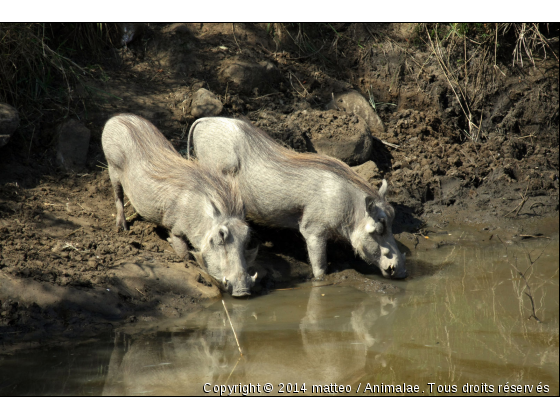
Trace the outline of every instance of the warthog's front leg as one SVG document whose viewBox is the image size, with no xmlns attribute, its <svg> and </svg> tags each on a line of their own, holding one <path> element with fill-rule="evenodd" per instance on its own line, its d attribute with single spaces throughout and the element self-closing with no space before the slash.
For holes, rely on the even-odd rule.
<svg viewBox="0 0 560 420">
<path fill-rule="evenodd" d="M 320 278 L 326 274 L 327 265 L 326 244 L 327 242 L 324 234 L 318 234 L 309 230 L 310 229 L 301 228 L 300 230 L 306 241 L 310 262 L 312 266 L 313 274 L 315 278 Z"/>
<path fill-rule="evenodd" d="M 174 249 L 178 256 L 184 260 L 187 260 L 188 252 L 188 246 L 186 241 L 181 233 L 177 232 L 173 233 L 171 230 L 168 240 Z"/>
<path fill-rule="evenodd" d="M 116 174 L 111 170 L 111 166 L 109 166 L 109 174 L 113 188 L 114 192 L 116 209 L 116 223 L 117 229 L 123 229 L 124 231 L 128 230 L 126 219 L 124 213 L 124 204 L 123 202 L 124 198 L 124 194 L 122 185 Z"/>
</svg>

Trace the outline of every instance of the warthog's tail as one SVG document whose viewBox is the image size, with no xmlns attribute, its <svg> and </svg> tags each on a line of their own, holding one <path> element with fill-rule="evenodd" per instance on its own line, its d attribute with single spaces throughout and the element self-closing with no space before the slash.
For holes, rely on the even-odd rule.
<svg viewBox="0 0 560 420">
<path fill-rule="evenodd" d="M 204 120 L 205 120 L 205 118 L 201 118 L 201 119 L 196 120 L 192 125 L 189 131 L 187 142 L 187 159 L 190 159 L 190 154 L 192 139 L 193 134 L 195 126 L 200 122 Z"/>
</svg>

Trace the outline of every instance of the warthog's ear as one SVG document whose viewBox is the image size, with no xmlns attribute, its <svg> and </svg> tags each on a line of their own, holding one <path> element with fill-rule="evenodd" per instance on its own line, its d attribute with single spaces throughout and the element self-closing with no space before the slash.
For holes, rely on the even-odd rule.
<svg viewBox="0 0 560 420">
<path fill-rule="evenodd" d="M 205 269 L 207 268 L 204 262 L 204 260 L 201 252 L 190 251 L 191 255 L 195 258 L 195 260 L 201 268 Z"/>
<path fill-rule="evenodd" d="M 387 181 L 384 179 L 383 179 L 381 187 L 379 189 L 379 194 L 384 201 L 385 199 L 388 187 Z"/>
<path fill-rule="evenodd" d="M 251 266 L 254 262 L 258 253 L 258 245 L 256 248 L 249 250 L 245 250 L 245 255 L 246 263 L 247 267 Z"/>
<path fill-rule="evenodd" d="M 215 219 L 219 218 L 221 214 L 213 203 L 209 200 L 206 201 L 205 211 L 208 216 L 213 219 Z"/>
</svg>

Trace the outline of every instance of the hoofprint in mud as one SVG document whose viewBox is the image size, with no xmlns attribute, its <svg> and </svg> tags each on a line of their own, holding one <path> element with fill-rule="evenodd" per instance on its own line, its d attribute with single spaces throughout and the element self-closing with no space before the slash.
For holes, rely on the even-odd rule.
<svg viewBox="0 0 560 420">
<path fill-rule="evenodd" d="M 257 249 L 247 252 L 245 248 L 249 239 L 249 228 L 244 219 L 244 211 L 236 180 L 230 177 L 216 176 L 195 162 L 185 160 L 149 121 L 131 114 L 121 114 L 110 119 L 105 125 L 102 136 L 102 145 L 107 160 L 109 174 L 114 191 L 117 211 L 116 220 L 117 227 L 127 231 L 128 227 L 124 214 L 123 189 L 137 213 L 147 220 L 168 228 L 170 233 L 170 243 L 181 258 L 186 259 L 188 255 L 187 238 L 199 252 L 191 252 L 209 274 L 222 281 L 222 286 L 234 296 L 249 295 L 257 276 L 249 277 L 246 266 L 255 260 Z"/>
<path fill-rule="evenodd" d="M 192 125 L 187 142 L 193 146 L 195 154 L 201 164 L 227 174 L 235 174 L 239 182 L 240 191 L 248 216 L 256 222 L 268 225 L 298 229 L 306 240 L 309 257 L 315 278 L 323 276 L 327 268 L 326 247 L 328 238 L 338 238 L 350 242 L 356 252 L 368 263 L 378 265 L 384 277 L 401 278 L 406 277 L 405 256 L 399 251 L 392 233 L 394 210 L 386 201 L 387 184 L 385 180 L 378 192 L 341 161 L 327 156 L 307 153 L 298 153 L 280 146 L 264 133 L 245 121 L 218 117 L 199 119 Z"/>
</svg>

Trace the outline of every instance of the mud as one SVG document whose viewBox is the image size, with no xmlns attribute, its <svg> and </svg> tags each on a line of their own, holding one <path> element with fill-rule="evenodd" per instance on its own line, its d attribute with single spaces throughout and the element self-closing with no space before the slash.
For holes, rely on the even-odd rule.
<svg viewBox="0 0 560 420">
<path fill-rule="evenodd" d="M 485 72 L 488 80 L 481 82 L 471 110 L 479 130 L 471 131 L 459 104 L 445 77 L 425 46 L 412 42 L 413 32 L 397 25 L 366 26 L 359 24 L 338 26 L 341 36 L 336 43 L 326 42 L 318 54 L 304 53 L 287 34 L 291 27 L 277 25 L 272 36 L 266 25 L 232 24 L 148 25 L 141 36 L 123 48 L 109 50 L 99 68 L 105 79 L 90 82 L 97 93 L 86 97 L 77 89 L 75 101 L 86 105 L 75 109 L 76 116 L 92 131 L 86 167 L 77 173 L 58 169 L 53 141 L 56 125 L 65 119 L 64 111 L 46 110 L 35 131 L 24 124 L 0 153 L 0 352 L 70 339 L 92 337 L 126 323 L 179 317 L 198 310 L 220 297 L 219 290 L 194 263 L 179 260 L 166 240 L 166 231 L 135 216 L 131 206 L 124 208 L 131 221 L 130 233 L 116 232 L 114 202 L 100 142 L 101 129 L 109 117 L 120 112 L 135 112 L 155 124 L 182 154 L 186 154 L 186 132 L 195 119 L 191 114 L 191 98 L 201 87 L 215 93 L 224 106 L 221 115 L 247 118 L 282 144 L 301 152 L 314 152 L 317 138 L 343 142 L 342 132 L 351 137 L 366 131 L 363 120 L 340 110 L 325 110 L 335 94 L 352 88 L 377 101 L 376 110 L 386 129 L 372 132 L 372 154 L 359 172 L 377 187 L 384 177 L 389 183 L 389 199 L 398 214 L 393 229 L 404 252 L 412 253 L 419 247 L 443 246 L 454 241 L 441 233 L 453 226 L 464 224 L 476 227 L 481 233 L 481 241 L 497 235 L 506 240 L 522 240 L 549 235 L 546 228 L 558 229 L 558 62 L 552 57 L 538 59 L 535 66 L 511 66 L 511 55 L 498 56 L 498 70 Z M 261 245 L 257 261 L 263 280 L 257 295 L 274 289 L 290 287 L 292 280 L 311 277 L 304 242 L 297 233 L 256 227 L 253 242 Z M 347 281 L 366 293 L 398 293 L 395 286 L 374 279 L 378 272 L 353 256 L 351 249 L 339 243 L 329 246 L 330 282 Z M 241 77 L 230 67 L 241 62 L 253 63 Z M 75 58 L 80 65 L 88 65 L 87 58 Z M 552 224 L 534 220 L 556 220 Z"/>
</svg>

